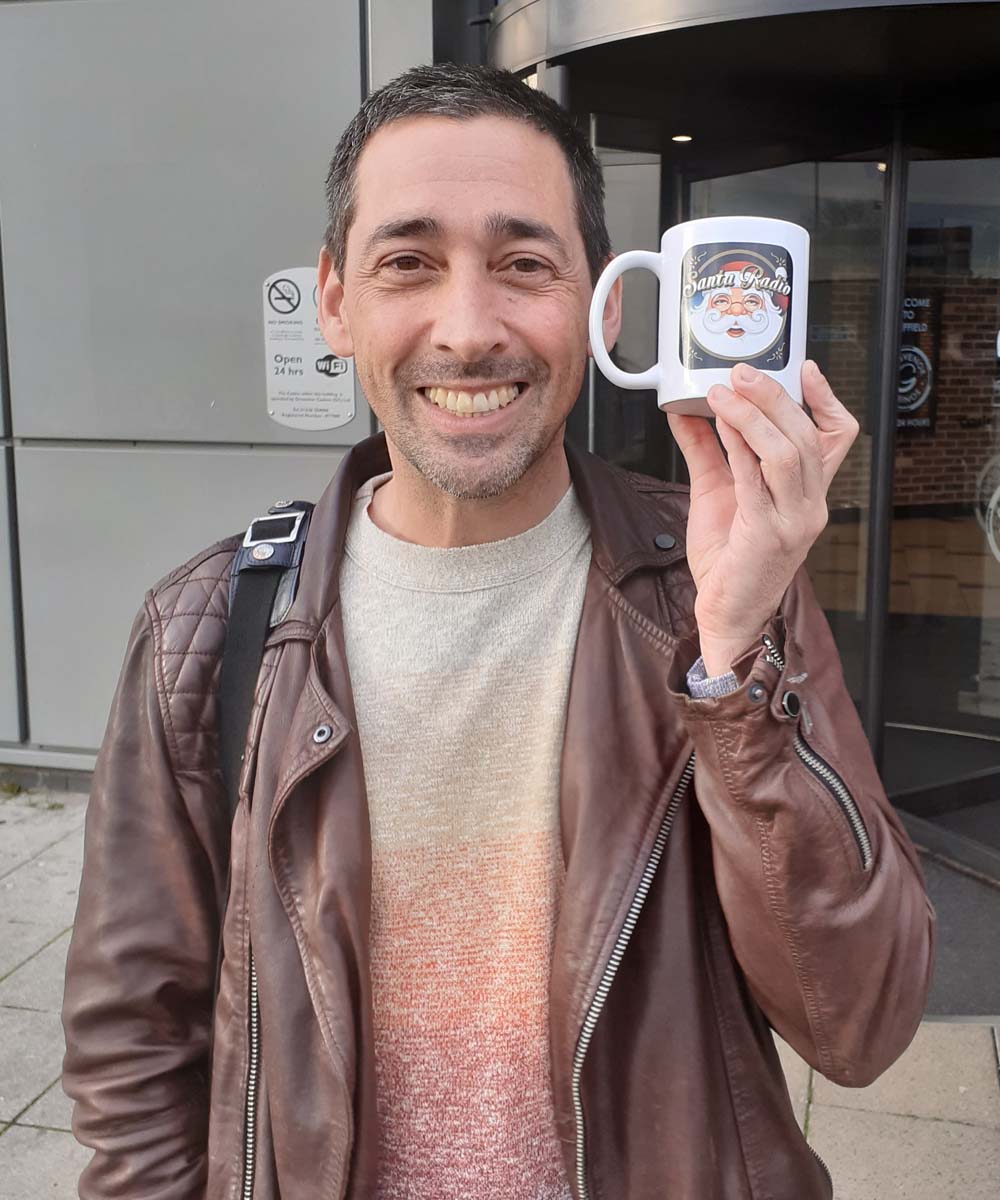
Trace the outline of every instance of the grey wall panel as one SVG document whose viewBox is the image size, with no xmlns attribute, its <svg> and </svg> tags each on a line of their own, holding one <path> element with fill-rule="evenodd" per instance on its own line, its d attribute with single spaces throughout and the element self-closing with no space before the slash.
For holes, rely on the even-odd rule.
<svg viewBox="0 0 1000 1200">
<path fill-rule="evenodd" d="M 8 463 L 9 449 L 0 448 L 0 741 L 17 741 L 20 736 L 18 714 L 17 678 L 15 652 L 8 504 Z"/>
<path fill-rule="evenodd" d="M 433 62 L 433 0 L 367 0 L 368 21 L 369 87 L 372 92 L 409 67 Z"/>
<path fill-rule="evenodd" d="M 94 749 L 101 739 L 129 628 L 147 589 L 163 575 L 217 539 L 240 530 L 278 498 L 317 499 L 342 458 L 342 451 L 175 449 L 35 446 L 17 446 L 15 455 L 22 564 L 30 737 L 33 744 Z"/>
<path fill-rule="evenodd" d="M 266 414 L 261 283 L 278 269 L 316 264 L 325 225 L 324 181 L 330 153 L 360 100 L 359 5 L 353 0 L 107 0 L 101 3 L 0 4 L 0 193 L 14 435 L 24 437 L 348 444 L 370 432 L 370 415 L 359 391 L 356 420 L 338 430 L 306 434 L 276 425 Z"/>
</svg>

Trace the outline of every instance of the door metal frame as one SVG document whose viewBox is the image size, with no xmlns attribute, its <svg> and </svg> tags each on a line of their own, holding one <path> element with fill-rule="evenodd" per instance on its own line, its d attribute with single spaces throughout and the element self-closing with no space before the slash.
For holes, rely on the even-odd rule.
<svg viewBox="0 0 1000 1200">
<path fill-rule="evenodd" d="M 878 395 L 872 439 L 867 570 L 865 601 L 864 682 L 862 692 L 863 722 L 877 768 L 882 769 L 884 756 L 885 662 L 890 593 L 893 494 L 901 304 L 905 277 L 907 214 L 908 151 L 903 140 L 902 114 L 895 114 L 884 196 L 879 339 Z"/>
<path fill-rule="evenodd" d="M 7 329 L 3 267 L 3 239 L 0 230 L 0 450 L 6 465 L 6 472 L 9 563 L 0 562 L 0 571 L 8 570 L 12 602 L 13 646 L 18 735 L 18 742 L 24 744 L 29 738 L 26 653 L 17 502 L 14 443 L 13 407 L 11 401 Z M 4 426 L 10 432 L 3 436 Z M 4 756 L 9 756 L 9 752 L 5 749 Z"/>
</svg>

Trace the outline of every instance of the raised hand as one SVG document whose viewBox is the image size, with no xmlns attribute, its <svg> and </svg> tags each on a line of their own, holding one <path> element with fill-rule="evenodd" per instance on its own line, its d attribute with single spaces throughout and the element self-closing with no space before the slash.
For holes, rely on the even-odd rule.
<svg viewBox="0 0 1000 1200">
<path fill-rule="evenodd" d="M 813 415 L 812 420 L 773 378 L 740 363 L 731 372 L 732 389 L 717 384 L 707 393 L 725 454 L 706 418 L 667 413 L 670 429 L 687 462 L 691 481 L 691 499 L 687 533 L 687 558 L 697 589 L 695 613 L 706 668 L 710 676 L 727 672 L 734 658 L 758 637 L 777 610 L 786 589 L 829 519 L 826 498 L 831 482 L 859 432 L 858 422 L 836 397 L 816 364 L 807 360 L 802 369 L 803 396 Z"/>
</svg>

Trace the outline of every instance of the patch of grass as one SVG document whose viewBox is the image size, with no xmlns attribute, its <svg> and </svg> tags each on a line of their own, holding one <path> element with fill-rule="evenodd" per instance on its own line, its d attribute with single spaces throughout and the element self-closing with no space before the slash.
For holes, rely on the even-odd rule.
<svg viewBox="0 0 1000 1200">
<path fill-rule="evenodd" d="M 4 798 L 12 798 L 24 794 L 24 790 L 19 783 L 7 780 L 0 782 L 0 795 Z"/>
</svg>

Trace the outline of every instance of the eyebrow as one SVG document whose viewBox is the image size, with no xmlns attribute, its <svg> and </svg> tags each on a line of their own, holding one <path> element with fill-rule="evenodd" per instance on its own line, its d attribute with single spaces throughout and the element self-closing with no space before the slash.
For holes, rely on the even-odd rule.
<svg viewBox="0 0 1000 1200">
<path fill-rule="evenodd" d="M 385 222 L 377 227 L 366 241 L 363 253 L 366 258 L 380 243 L 397 239 L 427 237 L 440 237 L 443 231 L 441 224 L 434 218 L 423 216 L 397 219 Z"/>
<path fill-rule="evenodd" d="M 568 249 L 564 241 L 555 230 L 545 222 L 501 212 L 492 212 L 485 218 L 484 229 L 488 236 L 494 239 L 509 238 L 520 238 L 538 240 L 551 246 L 565 258 L 569 257 Z M 419 238 L 440 238 L 444 232 L 443 225 L 436 219 L 427 215 L 389 220 L 376 227 L 365 243 L 363 254 L 367 256 L 382 243 L 398 239 Z"/>
<path fill-rule="evenodd" d="M 550 225 L 537 220 L 500 212 L 495 212 L 488 215 L 485 224 L 486 232 L 493 238 L 522 238 L 542 241 L 560 252 L 564 257 L 568 257 L 568 250 L 564 241 Z"/>
</svg>

